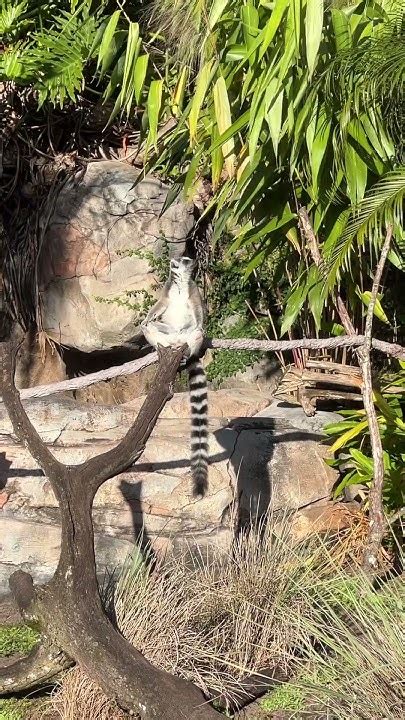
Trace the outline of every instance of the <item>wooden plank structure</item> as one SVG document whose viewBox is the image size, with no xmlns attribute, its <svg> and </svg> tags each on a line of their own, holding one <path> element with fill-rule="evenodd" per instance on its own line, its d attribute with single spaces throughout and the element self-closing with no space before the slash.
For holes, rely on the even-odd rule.
<svg viewBox="0 0 405 720">
<path fill-rule="evenodd" d="M 337 363 L 327 360 L 308 358 L 304 368 L 300 369 L 294 366 L 288 368 L 275 394 L 276 397 L 293 396 L 301 405 L 306 415 L 311 416 L 315 414 L 318 400 L 334 401 L 340 404 L 362 403 L 361 387 L 362 383 L 361 371 L 359 367 Z"/>
</svg>

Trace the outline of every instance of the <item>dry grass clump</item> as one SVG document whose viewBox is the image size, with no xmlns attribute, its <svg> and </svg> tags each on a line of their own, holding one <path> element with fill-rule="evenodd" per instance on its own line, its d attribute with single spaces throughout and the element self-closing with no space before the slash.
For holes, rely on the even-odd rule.
<svg viewBox="0 0 405 720">
<path fill-rule="evenodd" d="M 298 635 L 299 617 L 307 605 L 306 594 L 302 591 L 316 556 L 308 551 L 308 542 L 294 547 L 289 523 L 278 524 L 276 535 L 271 518 L 257 523 L 249 533 L 240 533 L 228 557 L 218 550 L 209 561 L 187 554 L 171 560 L 163 569 L 152 571 L 148 565 L 129 562 L 120 577 L 115 594 L 115 609 L 118 625 L 125 637 L 156 666 L 190 680 L 199 686 L 207 696 L 224 699 L 227 705 L 237 705 L 240 700 L 247 701 L 242 681 L 248 676 L 270 667 L 287 671 Z M 295 623 L 286 623 L 281 620 L 286 612 L 294 614 Z"/>
<path fill-rule="evenodd" d="M 236 708 L 247 701 L 249 693 L 243 681 L 248 677 L 265 669 L 267 676 L 273 667 L 299 680 L 301 698 L 309 698 L 325 711 L 327 717 L 366 720 L 398 720 L 403 666 L 404 596 L 396 584 L 377 594 L 365 578 L 345 572 L 333 558 L 337 547 L 326 546 L 319 538 L 308 539 L 298 544 L 294 543 L 290 521 L 274 523 L 272 517 L 255 524 L 251 531 L 238 536 L 229 556 L 217 550 L 209 560 L 186 553 L 157 568 L 136 552 L 130 557 L 119 577 L 114 596 L 114 609 L 118 626 L 125 637 L 156 666 L 194 682 L 208 697 L 220 699 L 223 707 Z M 51 702 L 63 720 L 121 720 L 126 716 L 79 670 L 72 670 Z"/>
<path fill-rule="evenodd" d="M 170 47 L 175 60 L 187 64 L 193 65 L 204 46 L 207 37 L 209 15 L 213 0 L 153 0 L 147 12 L 151 27 L 164 35 L 166 42 Z"/>
<path fill-rule="evenodd" d="M 330 546 L 330 555 L 337 567 L 350 571 L 359 570 L 362 564 L 369 532 L 369 517 L 363 507 L 355 510 L 347 508 L 346 513 L 347 521 L 347 526 L 339 529 L 334 538 L 333 545 Z M 380 547 L 379 567 L 382 573 L 384 568 L 391 565 L 393 560 L 394 548 L 388 548 Z"/>
<path fill-rule="evenodd" d="M 277 535 L 272 517 L 256 523 L 249 533 L 241 533 L 234 543 L 231 554 L 225 555 L 223 551 L 215 551 L 210 560 L 187 553 L 171 560 L 162 567 L 154 567 L 136 551 L 128 560 L 119 577 L 114 596 L 114 609 L 118 627 L 126 638 L 150 661 L 156 666 L 194 682 L 211 698 L 220 698 L 225 707 L 236 706 L 247 701 L 247 692 L 243 685 L 243 679 L 266 668 L 288 671 L 298 637 L 299 617 L 308 611 L 306 586 L 315 567 L 320 561 L 319 554 L 310 550 L 307 542 L 295 546 L 290 532 L 291 522 L 277 522 Z M 66 677 L 52 702 L 63 720 L 83 719 L 87 720 L 122 719 L 112 705 L 95 685 L 85 678 L 80 670 L 73 670 Z M 286 614 L 294 618 L 294 622 L 285 622 Z"/>
<path fill-rule="evenodd" d="M 80 668 L 77 667 L 66 673 L 61 684 L 54 693 L 51 699 L 45 703 L 35 716 L 35 720 L 54 720 L 58 717 L 62 720 L 127 720 L 129 716 L 120 709 L 115 702 L 109 700 L 99 687 L 90 680 Z M 132 716 L 132 720 L 137 720 L 136 716 Z"/>
</svg>

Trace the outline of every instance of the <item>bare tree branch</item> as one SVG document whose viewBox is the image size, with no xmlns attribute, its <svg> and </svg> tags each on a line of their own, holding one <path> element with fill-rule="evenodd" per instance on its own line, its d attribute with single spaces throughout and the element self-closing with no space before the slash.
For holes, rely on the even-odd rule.
<svg viewBox="0 0 405 720">
<path fill-rule="evenodd" d="M 138 714 L 146 720 L 215 720 L 221 716 L 208 704 L 200 690 L 190 683 L 154 667 L 116 631 L 104 613 L 99 593 L 95 566 L 92 506 L 95 493 L 104 480 L 127 466 L 140 454 L 161 410 L 170 394 L 170 386 L 183 353 L 183 348 L 165 348 L 160 354 L 160 362 L 155 381 L 137 419 L 121 443 L 112 451 L 81 465 L 73 466 L 55 465 L 42 441 L 26 415 L 14 385 L 13 375 L 12 348 L 7 344 L 1 347 L 1 368 L 0 381 L 4 388 L 3 397 L 15 431 L 38 460 L 51 471 L 47 476 L 58 499 L 61 514 L 62 536 L 60 560 L 54 578 L 44 586 L 35 589 L 31 577 L 23 572 L 17 572 L 10 579 L 11 590 L 25 616 L 35 616 L 58 648 L 61 659 L 66 656 L 81 664 L 92 678 L 110 698 L 115 699 L 124 709 Z M 28 658 L 5 677 L 9 686 L 26 686 L 31 676 L 37 683 L 39 667 L 38 658 Z M 53 674 L 55 669 L 53 661 L 48 671 Z"/>
<path fill-rule="evenodd" d="M 158 358 L 157 352 L 152 352 L 146 356 L 126 363 L 79 377 L 47 385 L 41 385 L 30 388 L 20 390 L 20 396 L 22 400 L 39 397 L 44 397 L 53 394 L 77 390 L 102 381 L 108 380 L 112 378 L 131 374 L 157 362 Z"/>
<path fill-rule="evenodd" d="M 299 227 L 300 229 L 301 235 L 305 240 L 314 263 L 318 267 L 320 267 L 322 263 L 321 255 L 319 249 L 318 240 L 313 229 L 307 210 L 306 206 L 301 206 L 298 210 Z"/>
<path fill-rule="evenodd" d="M 365 336 L 361 335 L 342 336 L 322 339 L 303 338 L 296 340 L 277 341 L 267 340 L 237 339 L 206 339 L 206 347 L 217 349 L 248 350 L 260 350 L 264 352 L 269 352 L 279 350 L 286 351 L 299 348 L 306 349 L 332 349 L 340 347 L 349 347 L 356 348 L 362 346 L 365 340 Z M 382 341 L 376 339 L 372 339 L 372 348 L 380 351 L 390 356 L 405 360 L 405 348 L 399 345 Z"/>
<path fill-rule="evenodd" d="M 386 231 L 386 237 L 381 252 L 380 258 L 378 262 L 373 281 L 369 305 L 367 311 L 365 327 L 365 341 L 364 346 L 370 353 L 372 346 L 372 331 L 374 311 L 385 263 L 388 255 L 392 239 L 393 233 L 392 225 L 388 225 Z"/>
<path fill-rule="evenodd" d="M 59 648 L 51 648 L 41 644 L 37 647 L 27 656 L 22 658 L 8 666 L 0 668 L 0 695 L 8 695 L 35 688 L 43 685 L 54 679 L 70 666 L 73 664 Z"/>
<path fill-rule="evenodd" d="M 361 346 L 364 342 L 364 335 L 350 335 L 321 339 L 306 338 L 295 340 L 284 340 L 280 341 L 243 339 L 216 339 L 206 338 L 205 347 L 214 349 L 251 350 L 258 350 L 264 352 L 286 351 L 300 349 L 332 349 L 342 347 L 350 347 L 355 348 Z M 142 358 L 77 378 L 47 385 L 41 385 L 19 391 L 21 400 L 43 397 L 64 392 L 77 390 L 105 380 L 120 376 L 134 373 L 157 362 L 157 353 L 153 352 Z M 405 360 L 405 348 L 397 344 L 385 342 L 372 338 L 372 348 L 390 356 Z M 346 313 L 347 311 L 340 297 L 337 297 L 337 303 L 341 302 Z M 340 316 L 343 325 L 342 314 Z"/>
<path fill-rule="evenodd" d="M 378 568 L 378 555 L 386 527 L 386 522 L 383 509 L 382 494 L 384 479 L 383 449 L 373 397 L 373 390 L 371 356 L 371 351 L 376 345 L 372 337 L 373 316 L 379 288 L 386 260 L 389 252 L 393 231 L 392 225 L 388 225 L 385 238 L 373 280 L 370 300 L 367 312 L 364 336 L 357 350 L 357 354 L 362 375 L 362 382 L 361 389 L 364 407 L 368 423 L 373 461 L 373 480 L 370 487 L 369 502 L 369 531 L 363 561 L 363 570 L 369 574 Z M 321 261 L 317 240 L 310 221 L 306 208 L 300 208 L 299 215 L 301 230 L 306 240 L 315 264 L 319 266 Z M 355 334 L 355 330 L 343 301 L 338 293 L 335 300 L 335 304 L 341 321 L 346 333 L 354 338 L 361 339 Z M 393 356 L 403 359 L 403 352 L 394 352 Z"/>
<path fill-rule="evenodd" d="M 169 356 L 159 351 L 160 364 L 154 380 L 154 392 L 152 398 L 149 393 L 139 412 L 135 422 L 117 446 L 88 460 L 81 465 L 77 467 L 80 474 L 82 484 L 84 479 L 94 491 L 106 480 L 124 471 L 137 460 L 142 453 L 145 445 L 155 425 L 162 408 L 172 395 L 171 386 L 174 379 L 185 348 L 181 347 L 173 350 Z"/>
<path fill-rule="evenodd" d="M 301 235 L 305 240 L 313 261 L 317 267 L 321 267 L 322 263 L 322 258 L 319 249 L 318 239 L 315 233 L 306 207 L 302 206 L 298 209 L 299 224 Z M 347 309 L 339 293 L 338 292 L 334 299 L 334 303 L 345 331 L 349 336 L 357 334 L 348 313 Z"/>
<path fill-rule="evenodd" d="M 29 419 L 23 407 L 19 393 L 15 387 L 14 381 L 15 365 L 15 361 L 17 346 L 10 343 L 0 343 L 0 379 L 2 396 L 11 420 L 15 434 L 20 441 L 29 451 L 39 465 L 50 478 L 54 477 L 63 472 L 64 466 L 56 459 L 45 445 Z"/>
<path fill-rule="evenodd" d="M 346 333 L 350 336 L 355 336 L 356 332 L 355 328 L 351 320 L 346 306 L 341 297 L 339 293 L 338 293 L 335 299 L 335 306 L 337 310 L 342 324 Z"/>
<path fill-rule="evenodd" d="M 380 258 L 375 272 L 366 319 L 365 330 L 365 343 L 358 351 L 359 363 L 363 374 L 362 396 L 369 427 L 371 447 L 374 465 L 373 470 L 373 480 L 370 487 L 369 500 L 369 531 L 363 559 L 363 568 L 368 574 L 376 570 L 378 566 L 378 555 L 386 526 L 383 508 L 382 495 L 384 476 L 383 449 L 373 397 L 372 373 L 370 352 L 372 345 L 372 330 L 374 309 L 383 271 L 392 239 L 392 226 L 388 225 Z"/>
</svg>

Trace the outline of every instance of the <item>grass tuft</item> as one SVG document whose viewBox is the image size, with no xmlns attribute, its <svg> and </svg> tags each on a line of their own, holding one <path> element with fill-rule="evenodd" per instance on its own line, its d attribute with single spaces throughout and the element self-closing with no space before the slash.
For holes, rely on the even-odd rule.
<svg viewBox="0 0 405 720">
<path fill-rule="evenodd" d="M 327 546 L 319 537 L 297 543 L 292 538 L 290 522 L 268 518 L 236 538 L 230 554 L 218 551 L 209 559 L 187 553 L 160 567 L 153 566 L 136 551 L 128 560 L 119 578 L 114 597 L 115 613 L 120 631 L 154 665 L 195 683 L 227 713 L 250 700 L 243 679 L 266 668 L 277 668 L 294 680 L 290 684 L 282 684 L 263 700 L 269 709 L 315 709 L 336 720 L 403 720 L 405 707 L 403 703 L 404 589 L 400 583 L 389 582 L 378 593 L 364 576 L 351 574 L 343 567 L 339 542 Z M 63 720 L 121 720 L 125 717 L 80 670 L 76 669 L 67 674 L 53 702 Z"/>
<path fill-rule="evenodd" d="M 16 625 L 14 626 L 0 626 L 0 656 L 8 656 L 17 653 L 26 654 L 31 651 L 34 646 L 38 642 L 39 636 L 37 632 L 31 628 L 25 625 Z"/>
<path fill-rule="evenodd" d="M 13 698 L 9 699 L 0 699 L 0 720 L 26 720 L 28 714 L 32 704 L 29 700 L 19 700 Z"/>
</svg>

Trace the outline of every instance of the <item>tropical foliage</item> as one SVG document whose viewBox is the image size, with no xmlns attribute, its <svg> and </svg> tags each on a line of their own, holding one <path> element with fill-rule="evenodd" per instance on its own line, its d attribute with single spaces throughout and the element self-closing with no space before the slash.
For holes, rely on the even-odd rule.
<svg viewBox="0 0 405 720">
<path fill-rule="evenodd" d="M 404 69 L 404 0 L 371 0 L 325 3 L 321 0 L 162 0 L 117 4 L 112 2 L 23 0 L 19 3 L 1 0 L 0 27 L 5 49 L 0 61 L 0 78 L 33 88 L 39 102 L 67 103 L 85 95 L 106 106 L 111 122 L 118 117 L 139 123 L 152 165 L 175 180 L 172 196 L 181 191 L 192 196 L 203 177 L 211 180 L 211 200 L 206 211 L 215 219 L 215 241 L 229 231 L 228 253 L 233 254 L 245 279 L 256 273 L 271 274 L 284 310 L 281 332 L 288 332 L 301 313 L 303 329 L 340 331 L 327 300 L 340 283 L 357 327 L 361 328 L 365 294 L 369 285 L 368 277 L 388 222 L 394 225 L 395 242 L 389 258 L 397 270 L 403 266 L 402 216 L 405 182 L 401 119 L 402 81 Z M 305 205 L 316 235 L 316 248 L 301 234 L 296 211 Z M 169 130 L 159 137 L 159 127 L 170 119 Z"/>
<path fill-rule="evenodd" d="M 276 262 L 275 285 L 290 285 L 281 332 L 288 331 L 306 302 L 319 331 L 328 295 L 343 279 L 349 307 L 361 315 L 359 295 L 367 289 L 367 276 L 387 222 L 394 223 L 397 247 L 389 257 L 398 268 L 403 264 L 402 210 L 405 186 L 405 171 L 393 116 L 399 117 L 393 106 L 400 96 L 400 70 L 404 30 L 401 3 L 382 2 L 340 3 L 328 8 L 319 0 L 279 0 L 273 3 L 235 0 L 228 2 L 188 3 L 190 18 L 188 25 L 197 41 L 183 35 L 182 2 L 156 2 L 156 12 L 173 39 L 184 37 L 178 48 L 178 62 L 186 73 L 190 64 L 199 68 L 192 86 L 194 90 L 175 128 L 159 146 L 158 164 L 164 171 L 185 171 L 179 178 L 186 193 L 192 193 L 200 175 L 210 174 L 214 193 L 211 205 L 216 217 L 216 240 L 227 226 L 235 236 L 228 250 L 242 261 L 245 279 L 258 267 L 265 271 Z M 314 249 L 298 231 L 297 208 L 306 205 L 320 246 Z M 397 47 L 392 95 L 389 90 L 390 63 L 380 49 L 389 45 Z M 374 62 L 373 75 L 363 71 Z M 381 74 L 376 70 L 378 57 L 383 68 Z M 190 48 L 196 48 L 198 56 L 190 56 Z"/>
<path fill-rule="evenodd" d="M 405 500 L 405 365 L 392 377 L 387 377 L 380 391 L 374 390 L 374 397 L 378 415 L 379 430 L 382 439 L 385 476 L 384 491 L 384 500 L 388 511 L 403 508 Z M 335 497 L 339 496 L 345 488 L 353 484 L 367 486 L 372 481 L 374 465 L 370 446 L 368 422 L 364 410 L 350 411 L 340 411 L 344 418 L 342 422 L 327 426 L 325 430 L 328 435 L 335 439 L 331 449 L 338 457 L 329 464 L 339 468 L 343 465 L 343 476 L 335 490 Z"/>
</svg>

